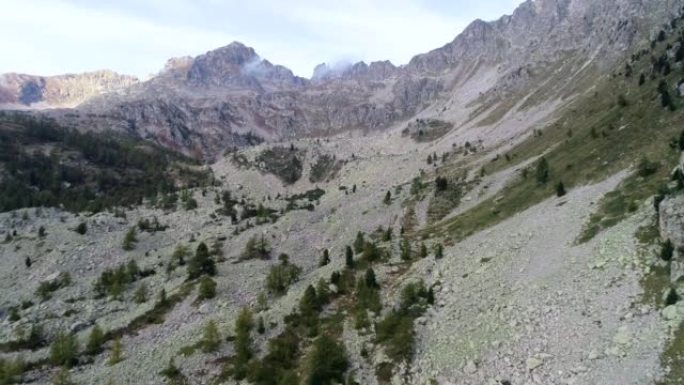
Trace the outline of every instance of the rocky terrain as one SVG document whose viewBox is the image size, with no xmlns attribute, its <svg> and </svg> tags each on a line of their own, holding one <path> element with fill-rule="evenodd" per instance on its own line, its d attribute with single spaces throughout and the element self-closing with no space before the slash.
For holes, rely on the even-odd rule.
<svg viewBox="0 0 684 385">
<path fill-rule="evenodd" d="M 260 58 L 254 50 L 237 42 L 198 57 L 171 59 L 158 77 L 86 99 L 75 109 L 1 114 L 0 222 L 0 383 L 71 384 L 488 384 L 640 384 L 684 384 L 683 192 L 684 182 L 681 81 L 684 58 L 684 3 L 677 1 L 536 0 L 523 3 L 514 14 L 493 22 L 476 21 L 452 42 L 399 68 L 388 62 L 355 64 L 343 69 L 319 65 L 309 80 Z M 95 133 L 78 133 L 87 124 Z"/>
<path fill-rule="evenodd" d="M 55 76 L 38 76 L 12 73 L 0 75 L 0 109 L 20 109 L 73 108 L 94 97 L 104 94 L 121 91 L 138 82 L 136 78 L 105 70 L 79 74 L 71 74 Z"/>
</svg>

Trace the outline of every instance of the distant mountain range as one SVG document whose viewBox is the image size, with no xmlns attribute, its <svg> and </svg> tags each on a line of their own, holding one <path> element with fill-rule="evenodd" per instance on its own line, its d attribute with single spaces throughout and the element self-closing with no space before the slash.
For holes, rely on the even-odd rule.
<svg viewBox="0 0 684 385">
<path fill-rule="evenodd" d="M 359 63 L 341 67 L 317 66 L 310 80 L 296 76 L 288 69 L 262 58 L 251 48 L 236 42 L 198 56 L 171 59 L 158 75 L 145 82 L 108 71 L 50 77 L 10 74 L 0 75 L 0 104 L 3 109 L 37 109 L 67 125 L 96 130 L 111 129 L 128 132 L 189 154 L 210 158 L 233 146 L 243 146 L 259 140 L 278 140 L 296 137 L 325 136 L 387 129 L 418 117 L 433 117 L 450 121 L 457 127 L 476 119 L 484 119 L 496 110 L 501 114 L 515 108 L 528 108 L 539 102 L 533 95 L 543 93 L 545 101 L 571 97 L 575 92 L 573 79 L 577 76 L 604 76 L 614 63 L 637 44 L 649 44 L 661 26 L 656 23 L 682 11 L 682 1 L 642 0 L 593 1 L 587 0 L 527 0 L 512 14 L 493 22 L 475 21 L 451 42 L 440 48 L 414 57 L 407 65 L 398 67 L 389 62 Z"/>
</svg>

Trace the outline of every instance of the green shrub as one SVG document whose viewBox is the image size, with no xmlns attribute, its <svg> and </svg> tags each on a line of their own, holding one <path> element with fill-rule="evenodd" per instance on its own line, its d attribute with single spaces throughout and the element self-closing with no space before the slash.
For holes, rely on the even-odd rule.
<svg viewBox="0 0 684 385">
<path fill-rule="evenodd" d="M 61 288 L 69 286 L 71 283 L 71 278 L 69 272 L 64 272 L 66 273 L 61 273 L 57 279 L 50 281 L 45 281 L 40 283 L 36 291 L 36 295 L 43 301 L 50 299 L 53 293 Z"/>
<path fill-rule="evenodd" d="M 203 277 L 200 282 L 198 293 L 198 299 L 202 300 L 211 299 L 216 296 L 216 290 L 217 284 L 212 278 L 208 277 Z"/>
<path fill-rule="evenodd" d="M 76 232 L 81 235 L 85 235 L 87 232 L 87 226 L 86 222 L 82 222 L 78 224 L 75 230 L 75 232 Z"/>
<path fill-rule="evenodd" d="M 674 247 L 671 241 L 668 238 L 662 245 L 660 253 L 660 258 L 665 261 L 669 261 L 672 259 L 674 251 Z"/>
<path fill-rule="evenodd" d="M 254 259 L 260 259 L 265 260 L 270 258 L 271 249 L 268 242 L 262 233 L 261 237 L 254 236 L 248 240 L 242 253 L 241 259 L 245 260 Z"/>
<path fill-rule="evenodd" d="M 268 291 L 276 295 L 282 295 L 286 293 L 289 286 L 298 280 L 302 270 L 297 266 L 288 262 L 288 259 L 281 259 L 281 263 L 272 266 L 266 279 L 266 287 Z"/>
</svg>

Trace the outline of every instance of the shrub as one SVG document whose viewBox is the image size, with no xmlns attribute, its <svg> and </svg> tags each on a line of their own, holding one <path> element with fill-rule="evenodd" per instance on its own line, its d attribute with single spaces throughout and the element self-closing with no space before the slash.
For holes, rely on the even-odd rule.
<svg viewBox="0 0 684 385">
<path fill-rule="evenodd" d="M 184 376 L 178 367 L 176 365 L 173 356 L 169 361 L 167 367 L 160 372 L 160 375 L 168 379 L 170 384 L 175 384 L 179 385 L 181 384 L 185 384 L 185 380 Z"/>
<path fill-rule="evenodd" d="M 148 298 L 148 289 L 146 284 L 145 283 L 141 283 L 136 291 L 134 295 L 134 302 L 138 304 L 141 304 L 146 302 Z"/>
<path fill-rule="evenodd" d="M 52 293 L 56 291 L 61 288 L 69 286 L 71 283 L 71 278 L 69 272 L 64 272 L 66 273 L 61 273 L 57 279 L 50 281 L 45 281 L 40 283 L 36 291 L 36 295 L 40 297 L 42 301 L 44 301 L 51 298 Z"/>
<path fill-rule="evenodd" d="M 420 254 L 419 254 L 421 259 L 426 258 L 428 255 L 428 251 L 427 246 L 423 243 L 421 243 L 420 248 Z"/>
<path fill-rule="evenodd" d="M 17 358 L 13 360 L 5 359 L 0 359 L 0 384 L 5 385 L 13 384 L 21 382 L 21 377 L 25 369 L 25 363 L 21 358 Z"/>
<path fill-rule="evenodd" d="M 53 341 L 50 347 L 50 353 L 49 360 L 53 365 L 58 366 L 70 367 L 77 363 L 78 349 L 78 344 L 74 335 L 61 332 L 59 332 Z"/>
<path fill-rule="evenodd" d="M 128 263 L 119 265 L 116 269 L 107 269 L 103 271 L 97 281 L 95 282 L 94 289 L 98 297 L 102 297 L 109 295 L 113 298 L 120 299 L 126 286 L 136 281 L 136 280 L 144 275 L 148 275 L 153 273 L 153 271 L 141 271 L 134 260 L 130 260 Z"/>
<path fill-rule="evenodd" d="M 642 177 L 646 177 L 650 176 L 654 174 L 658 171 L 659 167 L 658 163 L 652 161 L 646 157 L 643 157 L 640 161 L 637 167 L 637 171 L 638 175 Z"/>
<path fill-rule="evenodd" d="M 301 273 L 301 268 L 293 264 L 289 263 L 287 258 L 281 258 L 281 263 L 272 266 L 266 279 L 266 287 L 268 291 L 276 295 L 282 295 L 286 293 L 289 286 L 298 280 Z M 287 255 L 283 254 L 281 256 L 287 257 Z"/>
<path fill-rule="evenodd" d="M 661 248 L 660 257 L 660 258 L 665 261 L 669 261 L 673 258 L 674 248 L 672 242 L 668 239 L 663 244 Z"/>
<path fill-rule="evenodd" d="M 194 257 L 190 261 L 188 265 L 188 279 L 195 279 L 203 275 L 207 275 L 212 276 L 216 275 L 216 266 L 214 260 L 210 257 L 208 248 L 204 242 L 201 242 L 198 246 Z"/>
<path fill-rule="evenodd" d="M 443 245 L 441 244 L 437 244 L 435 247 L 435 259 L 437 259 L 438 260 L 443 258 Z"/>
<path fill-rule="evenodd" d="M 379 249 L 377 247 L 374 242 L 367 242 L 364 246 L 363 251 L 361 258 L 366 261 L 370 263 L 376 262 L 380 260 L 382 256 Z"/>
<path fill-rule="evenodd" d="M 208 277 L 203 277 L 200 282 L 198 293 L 198 299 L 202 300 L 215 298 L 216 294 L 216 290 L 217 284 L 212 278 Z"/>
<path fill-rule="evenodd" d="M 271 251 L 270 246 L 268 242 L 262 233 L 261 237 L 254 236 L 248 240 L 241 256 L 242 260 L 256 259 L 260 259 L 265 260 L 270 258 Z"/>
<path fill-rule="evenodd" d="M 75 230 L 75 232 L 76 232 L 81 235 L 85 235 L 87 232 L 87 226 L 86 222 L 82 222 L 78 224 Z"/>
<path fill-rule="evenodd" d="M 446 178 L 442 177 L 437 177 L 435 181 L 436 187 L 436 192 L 441 192 L 447 190 L 448 186 L 448 181 Z"/>
</svg>

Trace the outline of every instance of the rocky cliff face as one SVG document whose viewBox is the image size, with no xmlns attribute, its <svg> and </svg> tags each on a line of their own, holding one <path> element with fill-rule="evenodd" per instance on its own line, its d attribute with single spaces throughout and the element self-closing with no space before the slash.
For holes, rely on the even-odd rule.
<svg viewBox="0 0 684 385">
<path fill-rule="evenodd" d="M 332 135 L 355 130 L 379 130 L 421 114 L 434 114 L 447 109 L 448 104 L 458 104 L 462 115 L 472 115 L 474 111 L 487 109 L 508 99 L 522 99 L 538 90 L 539 85 L 557 82 L 552 77 L 563 69 L 567 80 L 589 66 L 596 71 L 606 68 L 636 44 L 647 43 L 662 26 L 657 23 L 681 11 L 684 1 L 624 0 L 605 2 L 590 0 L 527 0 L 512 14 L 493 22 L 475 21 L 450 43 L 438 49 L 415 57 L 405 66 L 397 67 L 388 62 L 358 63 L 346 66 L 318 65 L 311 80 L 297 77 L 289 70 L 260 58 L 254 49 L 236 42 L 194 58 L 172 59 L 158 76 L 146 82 L 128 87 L 124 93 L 103 95 L 91 98 L 79 109 L 83 114 L 55 113 L 69 124 L 100 128 L 120 128 L 186 152 L 211 157 L 230 147 L 250 142 L 247 137 L 269 140 L 320 135 Z M 27 105 L 46 98 L 46 79 L 25 81 L 13 98 Z M 545 99 L 568 95 L 570 82 L 559 82 Z M 80 101 L 91 95 L 82 87 L 61 98 L 47 99 Z M 111 74 L 95 93 L 116 88 L 126 82 L 113 80 Z M 467 119 L 451 118 L 457 127 Z M 0 89 L 0 97 L 8 98 L 6 90 Z"/>
<path fill-rule="evenodd" d="M 30 107 L 37 108 L 74 107 L 94 96 L 122 90 L 138 82 L 136 78 L 130 76 L 122 75 L 106 70 L 79 74 L 71 74 L 47 77 L 12 73 L 0 75 L 0 106 L 7 108 L 26 108 Z"/>
</svg>

